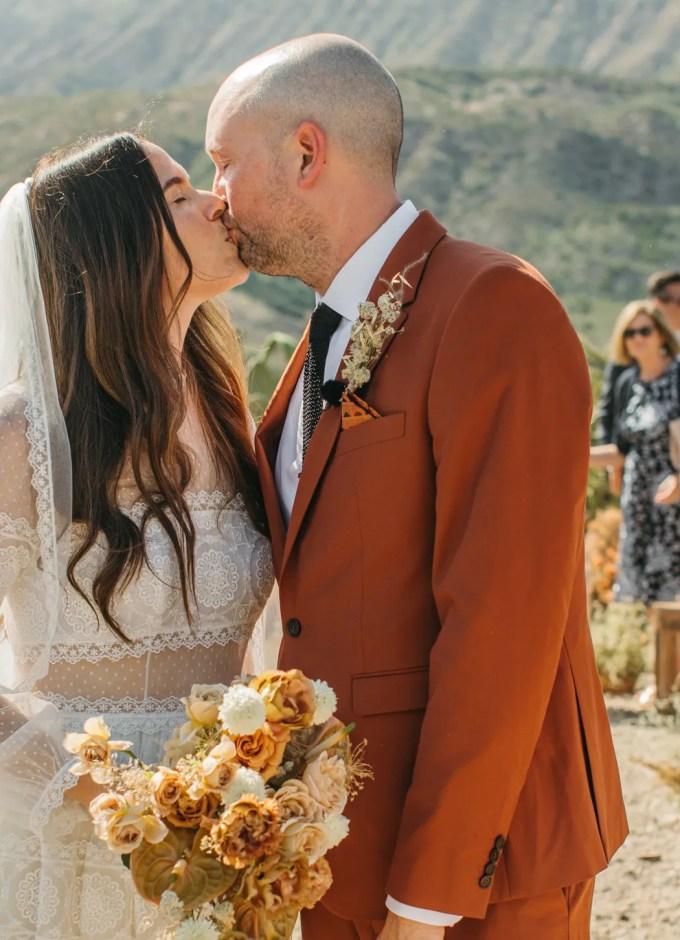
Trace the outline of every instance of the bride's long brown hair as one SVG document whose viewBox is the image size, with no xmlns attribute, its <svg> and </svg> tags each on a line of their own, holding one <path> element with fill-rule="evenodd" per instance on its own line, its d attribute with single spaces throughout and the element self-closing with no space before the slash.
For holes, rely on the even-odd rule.
<svg viewBox="0 0 680 940">
<path fill-rule="evenodd" d="M 249 429 L 243 369 L 238 341 L 226 315 L 209 302 L 199 306 L 186 335 L 181 365 L 169 342 L 169 316 L 161 301 L 164 278 L 163 233 L 166 229 L 189 271 L 175 304 L 174 314 L 188 290 L 192 275 L 191 260 L 178 235 L 157 178 L 137 135 L 125 133 L 90 140 L 83 145 L 42 158 L 35 169 L 30 200 L 59 394 L 69 436 L 73 473 L 73 517 L 86 525 L 86 535 L 69 561 L 68 576 L 73 587 L 86 597 L 76 578 L 76 566 L 102 533 L 108 542 L 107 556 L 93 583 L 92 598 L 107 624 L 121 639 L 127 639 L 113 612 L 114 594 L 130 584 L 145 560 L 144 529 L 152 518 L 164 528 L 178 558 L 183 602 L 190 623 L 194 583 L 194 528 L 184 493 L 191 479 L 191 459 L 177 436 L 185 416 L 183 370 L 195 388 L 198 406 L 221 483 L 242 495 L 255 526 L 264 533 L 265 523 Z M 128 457 L 139 493 L 147 507 L 140 527 L 117 504 L 117 488 Z"/>
</svg>

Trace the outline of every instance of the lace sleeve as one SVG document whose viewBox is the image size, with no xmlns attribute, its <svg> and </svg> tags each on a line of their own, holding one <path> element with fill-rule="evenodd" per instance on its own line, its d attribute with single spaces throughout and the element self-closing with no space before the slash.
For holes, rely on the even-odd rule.
<svg viewBox="0 0 680 940">
<path fill-rule="evenodd" d="M 65 789 L 77 782 L 68 770 L 73 758 L 62 748 L 63 730 L 59 714 L 55 708 L 32 693 L 31 665 L 45 658 L 45 650 L 26 644 L 27 634 L 35 632 L 36 622 L 27 623 L 25 598 L 30 597 L 33 616 L 39 625 L 45 624 L 44 636 L 49 638 L 48 621 L 52 615 L 45 600 L 51 596 L 43 587 L 44 572 L 38 525 L 36 474 L 40 475 L 39 446 L 30 440 L 29 422 L 25 414 L 26 405 L 21 395 L 7 389 L 0 397 L 0 595 L 0 791 L 3 795 L 0 821 L 4 812 L 22 820 L 33 832 L 41 829 L 53 808 L 61 803 Z"/>
<path fill-rule="evenodd" d="M 2 602 L 23 570 L 37 561 L 36 509 L 30 482 L 30 446 L 27 434 L 27 422 L 22 412 L 20 396 L 10 391 L 3 395 L 0 410 L 0 453 L 2 457 L 0 464 L 0 602 Z"/>
</svg>

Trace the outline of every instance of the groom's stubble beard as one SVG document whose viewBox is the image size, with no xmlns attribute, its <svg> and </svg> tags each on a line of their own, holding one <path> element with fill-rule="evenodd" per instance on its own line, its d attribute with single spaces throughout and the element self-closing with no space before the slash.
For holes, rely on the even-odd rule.
<svg viewBox="0 0 680 940">
<path fill-rule="evenodd" d="M 274 174 L 269 188 L 268 199 L 270 209 L 269 224 L 242 222 L 234 217 L 240 259 L 250 270 L 273 276 L 287 276 L 296 278 L 313 287 L 322 282 L 331 257 L 332 243 L 320 219 L 307 207 L 288 193 L 280 179 Z"/>
</svg>

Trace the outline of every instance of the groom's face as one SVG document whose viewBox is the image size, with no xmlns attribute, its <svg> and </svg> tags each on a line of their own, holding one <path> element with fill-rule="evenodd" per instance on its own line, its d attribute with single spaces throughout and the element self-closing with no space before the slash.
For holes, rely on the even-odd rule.
<svg viewBox="0 0 680 940">
<path fill-rule="evenodd" d="M 224 220 L 237 244 L 241 259 L 249 268 L 270 274 L 287 273 L 287 230 L 289 233 L 290 199 L 285 172 L 279 157 L 256 120 L 223 112 L 209 116 L 206 138 L 206 148 L 215 168 L 213 192 L 225 200 L 227 207 Z"/>
<path fill-rule="evenodd" d="M 313 255 L 322 241 L 317 220 L 297 189 L 297 157 L 291 140 L 280 140 L 261 117 L 233 110 L 216 100 L 211 108 L 206 129 L 206 148 L 215 168 L 213 191 L 226 202 L 225 223 L 237 245 L 241 260 L 250 269 L 271 275 L 285 275 L 305 278 L 314 261 Z"/>
</svg>

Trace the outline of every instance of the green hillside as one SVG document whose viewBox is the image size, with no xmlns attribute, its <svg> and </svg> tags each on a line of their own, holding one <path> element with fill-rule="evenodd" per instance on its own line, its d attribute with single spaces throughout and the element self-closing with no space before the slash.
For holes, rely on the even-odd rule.
<svg viewBox="0 0 680 940">
<path fill-rule="evenodd" d="M 344 33 L 365 43 L 394 69 L 413 66 L 448 68 L 555 68 L 628 77 L 680 80 L 680 6 L 676 0 L 393 0 L 281 0 L 250 0 L 246 3 L 229 3 L 224 0 L 159 0 L 118 0 L 114 3 L 94 3 L 89 0 L 0 0 L 3 54 L 0 58 L 0 94 L 72 93 L 97 89 L 156 90 L 173 86 L 191 87 L 212 80 L 250 56 L 290 37 L 318 31 Z"/>
<path fill-rule="evenodd" d="M 644 278 L 651 269 L 680 263 L 680 89 L 676 86 L 561 73 L 452 71 L 405 68 L 397 76 L 404 95 L 407 129 L 400 174 L 401 193 L 435 212 L 456 236 L 490 243 L 525 256 L 543 270 L 564 297 L 576 325 L 593 343 L 602 345 L 618 307 L 643 290 Z M 190 171 L 196 182 L 208 186 L 212 174 L 202 146 L 205 113 L 214 88 L 204 86 L 165 93 L 154 98 L 135 92 L 97 92 L 67 98 L 10 96 L 0 99 L 0 188 L 28 173 L 37 155 L 89 131 L 129 128 L 142 121 L 147 134 L 167 147 Z M 246 288 L 234 295 L 232 307 L 253 344 L 274 328 L 295 333 L 312 299 L 304 288 L 281 279 L 251 278 Z"/>
</svg>

